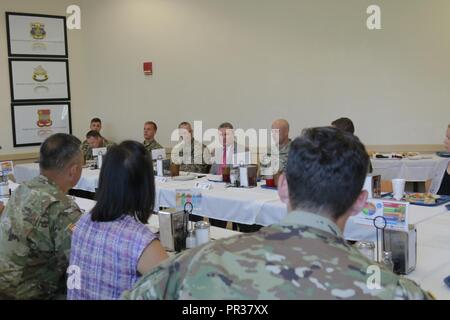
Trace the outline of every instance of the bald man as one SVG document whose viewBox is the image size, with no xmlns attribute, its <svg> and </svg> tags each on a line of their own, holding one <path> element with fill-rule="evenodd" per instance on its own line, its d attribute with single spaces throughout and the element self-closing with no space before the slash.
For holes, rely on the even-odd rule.
<svg viewBox="0 0 450 320">
<path fill-rule="evenodd" d="M 277 119 L 272 124 L 272 130 L 278 130 L 279 138 L 278 136 L 279 158 L 279 170 L 284 171 L 286 167 L 288 156 L 289 151 L 292 140 L 289 138 L 289 134 L 290 126 L 287 120 L 283 119 Z"/>
</svg>

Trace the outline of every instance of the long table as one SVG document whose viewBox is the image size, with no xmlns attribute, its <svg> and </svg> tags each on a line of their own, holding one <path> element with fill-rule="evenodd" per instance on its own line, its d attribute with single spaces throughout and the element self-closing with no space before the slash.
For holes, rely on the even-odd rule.
<svg viewBox="0 0 450 320">
<path fill-rule="evenodd" d="M 406 277 L 415 281 L 420 284 L 422 288 L 431 292 L 439 299 L 446 300 L 450 300 L 450 289 L 444 284 L 443 279 L 450 274 L 450 212 L 446 211 L 445 207 L 429 208 L 426 207 L 412 206 L 413 217 L 417 230 L 418 235 L 417 244 L 417 262 L 416 269 Z M 211 227 L 211 239 L 217 239 L 231 237 L 240 233 L 220 228 Z M 81 208 L 88 211 L 94 206 L 95 202 L 87 199 L 77 198 L 76 201 Z M 158 231 L 159 226 L 157 217 L 153 214 L 149 223 L 150 227 L 154 232 Z"/>
<path fill-rule="evenodd" d="M 409 223 L 415 225 L 418 233 L 417 246 L 417 262 L 416 269 L 406 277 L 416 281 L 425 289 L 431 291 L 437 298 L 450 300 L 450 288 L 445 286 L 443 279 L 450 274 L 450 214 L 444 206 L 430 207 L 410 206 Z M 202 214 L 207 217 L 227 219 L 238 222 L 249 222 L 254 221 L 262 225 L 268 225 L 279 222 L 287 213 L 284 205 L 278 200 L 276 191 L 258 188 L 250 189 L 230 189 L 221 184 L 215 184 L 212 190 L 203 190 L 207 210 Z M 175 200 L 175 189 L 192 187 L 196 182 L 190 181 L 169 181 L 165 183 L 157 183 L 157 193 L 158 203 L 171 207 Z M 212 238 L 228 237 L 237 234 L 229 230 L 212 227 Z M 88 211 L 95 205 L 95 201 L 80 198 L 75 198 L 81 209 Z M 353 225 L 354 228 L 364 234 L 368 234 L 363 225 Z M 150 222 L 150 228 L 158 228 L 156 216 L 154 216 Z"/>
<path fill-rule="evenodd" d="M 230 230 L 211 226 L 210 233 L 212 240 L 216 240 L 220 239 L 234 236 L 240 234 L 240 232 Z M 83 198 L 73 197 L 75 201 L 82 210 L 86 213 L 90 211 L 95 205 L 95 201 Z M 151 231 L 155 233 L 159 232 L 159 221 L 157 215 L 153 214 L 148 221 L 148 225 Z"/>
<path fill-rule="evenodd" d="M 224 183 L 220 183 L 210 182 L 212 190 L 201 190 L 202 196 L 202 201 L 201 210 L 194 213 L 205 217 L 251 225 L 256 224 L 264 226 L 279 222 L 286 214 L 286 205 L 280 201 L 276 190 L 264 189 L 260 186 L 248 189 L 242 188 L 227 188 Z M 176 193 L 177 189 L 194 189 L 197 183 L 201 183 L 208 182 L 208 176 L 203 178 L 186 181 L 176 181 L 169 178 L 165 183 L 156 179 L 156 196 L 155 207 L 176 207 Z M 99 174 L 99 170 L 92 170 L 84 167 L 80 180 L 74 189 L 91 192 L 95 192 L 95 190 L 98 186 Z M 20 183 L 27 181 L 39 175 L 39 166 L 35 163 L 23 164 L 15 166 L 15 177 L 17 182 Z"/>
</svg>

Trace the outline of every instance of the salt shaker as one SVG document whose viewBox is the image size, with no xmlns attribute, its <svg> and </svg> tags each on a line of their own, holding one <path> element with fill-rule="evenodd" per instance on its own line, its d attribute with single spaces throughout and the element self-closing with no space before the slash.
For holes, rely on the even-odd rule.
<svg viewBox="0 0 450 320">
<path fill-rule="evenodd" d="M 195 225 L 195 231 L 196 245 L 199 246 L 208 242 L 209 242 L 210 238 L 210 225 L 208 222 L 202 221 L 198 221 Z"/>
<path fill-rule="evenodd" d="M 375 244 L 372 242 L 365 242 L 361 241 L 356 243 L 355 246 L 362 254 L 370 260 L 373 261 L 375 260 Z"/>
</svg>

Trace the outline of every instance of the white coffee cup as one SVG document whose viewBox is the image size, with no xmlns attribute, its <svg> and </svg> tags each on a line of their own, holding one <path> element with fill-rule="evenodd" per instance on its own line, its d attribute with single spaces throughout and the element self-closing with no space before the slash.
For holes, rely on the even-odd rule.
<svg viewBox="0 0 450 320">
<path fill-rule="evenodd" d="M 403 198 L 405 189 L 406 180 L 404 179 L 392 179 L 393 194 L 393 198 L 396 200 L 400 200 Z"/>
</svg>

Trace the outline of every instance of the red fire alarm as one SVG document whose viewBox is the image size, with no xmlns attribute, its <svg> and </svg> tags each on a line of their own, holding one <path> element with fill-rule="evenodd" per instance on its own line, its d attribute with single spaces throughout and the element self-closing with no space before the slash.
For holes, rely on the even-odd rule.
<svg viewBox="0 0 450 320">
<path fill-rule="evenodd" d="M 146 75 L 152 75 L 153 73 L 152 62 L 144 62 L 143 67 L 145 76 Z"/>
</svg>

